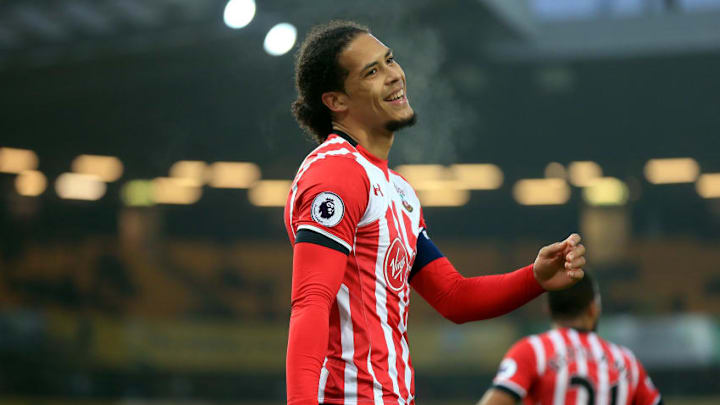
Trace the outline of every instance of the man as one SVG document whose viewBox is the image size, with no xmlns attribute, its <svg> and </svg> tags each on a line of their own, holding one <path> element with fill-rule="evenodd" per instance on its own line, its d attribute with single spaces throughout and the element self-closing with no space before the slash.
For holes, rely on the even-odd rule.
<svg viewBox="0 0 720 405">
<path fill-rule="evenodd" d="M 292 304 L 286 366 L 287 400 L 289 405 L 313 404 L 414 404 L 414 374 L 409 354 L 407 332 L 410 285 L 445 317 L 459 323 L 497 316 L 513 310 L 547 290 L 565 288 L 583 277 L 584 249 L 577 234 L 541 249 L 534 263 L 509 274 L 464 279 L 428 238 L 420 203 L 411 185 L 388 167 L 387 158 L 397 130 L 413 124 L 416 117 L 408 101 L 405 76 L 392 51 L 360 25 L 348 22 L 333 22 L 313 29 L 303 43 L 296 59 L 296 85 L 298 97 L 291 108 L 299 124 L 321 144 L 302 163 L 293 182 L 285 209 L 285 223 L 293 248 Z"/>
<path fill-rule="evenodd" d="M 596 285 L 587 272 L 584 278 L 568 290 L 549 292 L 548 299 L 550 313 L 554 323 L 553 329 L 540 335 L 535 335 L 522 339 L 510 349 L 501 363 L 493 387 L 486 392 L 479 405 L 511 405 L 522 399 L 527 404 L 572 404 L 653 405 L 662 403 L 660 393 L 653 385 L 643 367 L 630 350 L 602 339 L 595 333 L 600 313 L 600 296 Z"/>
</svg>

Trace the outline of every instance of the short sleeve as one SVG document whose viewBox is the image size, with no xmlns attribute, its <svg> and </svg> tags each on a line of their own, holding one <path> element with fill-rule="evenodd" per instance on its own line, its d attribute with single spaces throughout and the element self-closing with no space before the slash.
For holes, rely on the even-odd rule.
<svg viewBox="0 0 720 405">
<path fill-rule="evenodd" d="M 655 405 L 661 403 L 661 396 L 659 390 L 654 385 L 651 379 L 640 362 L 637 362 L 638 372 L 638 384 L 635 396 L 632 403 L 635 405 Z"/>
<path fill-rule="evenodd" d="M 369 196 L 369 182 L 365 171 L 354 159 L 342 156 L 336 156 L 318 160 L 313 163 L 298 180 L 294 198 L 291 203 L 293 212 L 290 220 L 294 233 L 304 228 L 313 231 L 332 239 L 351 251 L 357 226 L 367 207 Z"/>
<path fill-rule="evenodd" d="M 507 353 L 500 364 L 498 371 L 493 381 L 494 388 L 502 390 L 509 393 L 519 400 L 525 397 L 532 384 L 537 377 L 537 371 L 535 354 L 533 349 L 527 338 L 515 344 Z"/>
</svg>

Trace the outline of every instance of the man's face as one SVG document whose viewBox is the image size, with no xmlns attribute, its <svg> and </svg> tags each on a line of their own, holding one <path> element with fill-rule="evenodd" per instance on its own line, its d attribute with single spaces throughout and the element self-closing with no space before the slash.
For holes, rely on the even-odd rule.
<svg viewBox="0 0 720 405">
<path fill-rule="evenodd" d="M 406 93 L 406 78 L 403 70 L 394 59 L 392 51 L 373 36 L 368 34 L 359 34 L 340 55 L 339 62 L 349 72 L 344 84 L 347 97 L 349 118 L 365 126 L 370 130 L 384 129 L 392 132 L 397 129 L 414 123 L 414 112 L 408 101 Z"/>
</svg>

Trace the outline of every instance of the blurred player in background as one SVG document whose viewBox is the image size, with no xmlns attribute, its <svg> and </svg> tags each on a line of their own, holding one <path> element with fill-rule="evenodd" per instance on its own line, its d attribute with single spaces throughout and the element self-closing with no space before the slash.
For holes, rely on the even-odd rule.
<svg viewBox="0 0 720 405">
<path fill-rule="evenodd" d="M 321 144 L 304 159 L 292 184 L 285 209 L 285 223 L 293 250 L 292 305 L 286 364 L 287 403 L 291 405 L 344 404 L 414 404 L 414 373 L 409 353 L 407 331 L 410 285 L 445 317 L 458 323 L 494 317 L 511 311 L 547 290 L 565 288 L 583 277 L 584 249 L 577 234 L 541 249 L 534 263 L 511 273 L 494 276 L 464 278 L 427 236 L 422 210 L 416 193 L 407 181 L 388 167 L 387 158 L 397 130 L 415 123 L 415 114 L 408 101 L 405 74 L 390 50 L 364 27 L 346 22 L 336 22 L 313 28 L 303 43 L 296 59 L 296 87 L 299 95 L 292 108 L 298 123 Z"/>
<path fill-rule="evenodd" d="M 661 396 L 643 367 L 630 350 L 602 339 L 595 333 L 601 311 L 599 289 L 587 272 L 584 278 L 568 290 L 548 292 L 548 304 L 554 328 L 542 334 L 526 337 L 515 344 L 505 356 L 493 381 L 493 387 L 486 392 L 478 405 L 511 405 L 521 400 L 526 404 L 558 405 L 562 404 L 639 405 L 653 405 L 662 403 Z"/>
</svg>

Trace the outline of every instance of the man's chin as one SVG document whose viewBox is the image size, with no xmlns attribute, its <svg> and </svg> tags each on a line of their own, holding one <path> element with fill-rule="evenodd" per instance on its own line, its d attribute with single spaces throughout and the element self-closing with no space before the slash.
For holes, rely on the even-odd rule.
<svg viewBox="0 0 720 405">
<path fill-rule="evenodd" d="M 413 126 L 417 121 L 417 115 L 414 111 L 409 117 L 402 119 L 389 121 L 385 126 L 386 129 L 391 132 L 395 132 L 399 130 L 404 128 Z"/>
</svg>

